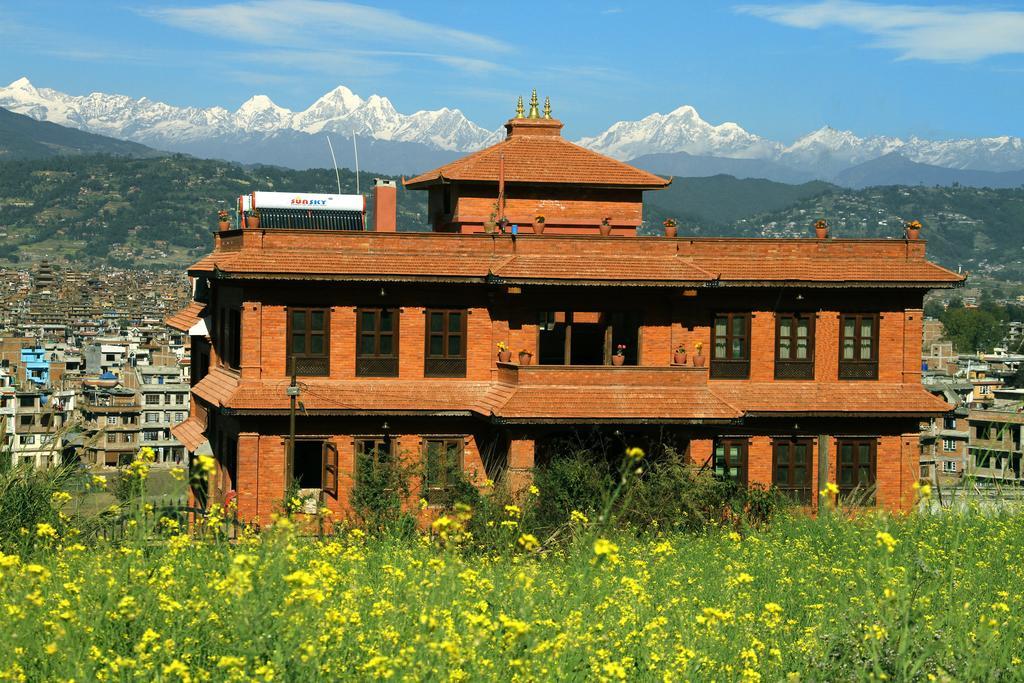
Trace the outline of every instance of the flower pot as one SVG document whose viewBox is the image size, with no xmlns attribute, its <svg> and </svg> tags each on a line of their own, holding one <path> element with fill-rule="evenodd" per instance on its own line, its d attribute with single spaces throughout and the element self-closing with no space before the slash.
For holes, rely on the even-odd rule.
<svg viewBox="0 0 1024 683">
<path fill-rule="evenodd" d="M 245 224 L 247 228 L 251 229 L 255 229 L 259 228 L 260 222 L 259 216 L 245 216 Z"/>
<path fill-rule="evenodd" d="M 545 222 L 538 222 L 534 223 L 533 230 L 535 234 L 540 235 L 544 233 L 545 226 Z"/>
<path fill-rule="evenodd" d="M 693 359 L 693 363 L 694 367 L 703 367 L 705 364 L 705 357 L 700 351 L 694 355 Z"/>
<path fill-rule="evenodd" d="M 828 227 L 822 228 L 815 227 L 816 239 L 823 239 L 827 238 L 828 234 Z"/>
<path fill-rule="evenodd" d="M 509 363 L 511 360 L 511 351 L 498 351 L 498 358 L 499 362 L 505 363 Z"/>
<path fill-rule="evenodd" d="M 613 355 L 611 358 L 613 366 L 623 366 L 625 358 L 624 355 Z"/>
<path fill-rule="evenodd" d="M 674 225 L 672 226 L 664 226 L 665 237 L 673 238 L 677 236 L 678 227 Z"/>
<path fill-rule="evenodd" d="M 921 228 L 917 227 L 905 227 L 907 240 L 918 240 Z"/>
<path fill-rule="evenodd" d="M 223 221 L 219 221 L 219 230 L 222 231 L 226 231 L 230 229 L 230 225 L 229 221 L 225 220 L 221 220 Z"/>
<path fill-rule="evenodd" d="M 611 224 L 601 224 L 599 229 L 602 236 L 609 236 L 611 233 Z"/>
<path fill-rule="evenodd" d="M 520 352 L 518 357 L 520 365 L 530 365 L 532 360 L 532 354 L 527 352 Z"/>
<path fill-rule="evenodd" d="M 680 353 L 673 353 L 673 363 L 677 365 L 685 365 L 687 361 L 687 356 L 686 352 Z"/>
<path fill-rule="evenodd" d="M 485 233 L 491 234 L 495 232 L 498 224 L 494 221 L 485 221 L 483 226 Z"/>
</svg>

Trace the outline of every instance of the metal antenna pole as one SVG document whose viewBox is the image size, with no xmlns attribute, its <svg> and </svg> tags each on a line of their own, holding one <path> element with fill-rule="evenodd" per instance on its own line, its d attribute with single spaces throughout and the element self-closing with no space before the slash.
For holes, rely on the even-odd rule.
<svg viewBox="0 0 1024 683">
<path fill-rule="evenodd" d="M 336 176 L 336 180 L 338 192 L 338 194 L 341 194 L 340 177 L 332 144 L 329 136 L 325 136 L 327 140 Z"/>
<path fill-rule="evenodd" d="M 354 153 L 355 168 L 356 188 L 356 194 L 360 194 L 359 164 L 357 142 L 357 137 L 354 131 L 352 136 Z"/>
</svg>

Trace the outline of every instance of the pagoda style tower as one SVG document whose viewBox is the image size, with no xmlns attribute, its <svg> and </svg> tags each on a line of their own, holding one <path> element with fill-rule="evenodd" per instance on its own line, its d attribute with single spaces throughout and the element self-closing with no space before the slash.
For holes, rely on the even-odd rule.
<svg viewBox="0 0 1024 683">
<path fill-rule="evenodd" d="M 516 225 L 521 233 L 634 235 L 642 220 L 643 191 L 665 189 L 671 181 L 576 145 L 562 138 L 563 123 L 553 117 L 550 98 L 545 98 L 542 111 L 537 92 L 532 90 L 528 111 L 524 111 L 523 98 L 518 99 L 515 114 L 505 125 L 507 136 L 502 142 L 406 181 L 406 188 L 428 190 L 428 217 L 434 231 L 470 233 L 493 230 L 495 222 Z"/>
</svg>

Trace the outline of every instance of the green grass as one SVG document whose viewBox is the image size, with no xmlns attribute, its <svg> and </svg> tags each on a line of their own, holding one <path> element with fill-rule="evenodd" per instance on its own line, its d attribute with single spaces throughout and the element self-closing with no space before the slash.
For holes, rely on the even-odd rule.
<svg viewBox="0 0 1024 683">
<path fill-rule="evenodd" d="M 91 517 L 110 508 L 118 502 L 111 490 L 112 479 L 118 475 L 110 472 L 96 473 L 79 472 L 62 488 L 75 496 L 64 507 L 68 513 L 76 513 L 85 517 Z M 169 469 L 155 468 L 149 472 L 147 482 L 146 501 L 159 505 L 174 505 L 184 500 L 188 492 L 187 482 L 172 476 Z M 101 485 L 91 482 L 94 475 L 106 480 L 105 484 Z"/>
<path fill-rule="evenodd" d="M 306 681 L 390 677 L 396 680 L 881 680 L 1020 680 L 1024 675 L 1019 654 L 1024 608 L 1018 587 L 1024 577 L 1024 516 L 984 516 L 977 513 L 863 517 L 854 522 L 783 517 L 766 530 L 608 536 L 618 549 L 597 557 L 593 549 L 598 533 L 577 521 L 560 545 L 527 552 L 519 543 L 514 510 L 505 540 L 486 552 L 469 552 L 427 537 L 376 538 L 353 532 L 322 540 L 298 536 L 284 524 L 234 543 L 183 536 L 86 548 L 72 536 L 51 541 L 25 558 L 0 557 L 0 676 L 25 680 L 251 680 Z"/>
</svg>

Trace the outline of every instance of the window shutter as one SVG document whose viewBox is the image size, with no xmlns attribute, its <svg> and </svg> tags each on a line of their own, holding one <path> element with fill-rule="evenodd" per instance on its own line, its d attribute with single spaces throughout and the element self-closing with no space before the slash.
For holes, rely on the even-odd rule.
<svg viewBox="0 0 1024 683">
<path fill-rule="evenodd" d="M 324 442 L 323 447 L 323 469 L 321 482 L 324 493 L 337 499 L 338 495 L 338 481 L 339 477 L 338 454 L 336 445 L 330 442 Z"/>
</svg>

